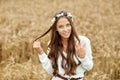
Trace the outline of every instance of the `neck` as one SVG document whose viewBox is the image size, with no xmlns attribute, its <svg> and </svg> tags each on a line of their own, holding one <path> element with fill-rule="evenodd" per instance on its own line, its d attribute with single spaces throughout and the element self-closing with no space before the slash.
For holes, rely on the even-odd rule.
<svg viewBox="0 0 120 80">
<path fill-rule="evenodd" d="M 63 45 L 68 43 L 68 39 L 62 39 L 62 43 Z"/>
</svg>

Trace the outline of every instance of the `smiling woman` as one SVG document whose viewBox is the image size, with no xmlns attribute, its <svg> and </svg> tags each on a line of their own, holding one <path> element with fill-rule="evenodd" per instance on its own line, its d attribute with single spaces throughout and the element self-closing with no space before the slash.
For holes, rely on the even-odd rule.
<svg viewBox="0 0 120 80">
<path fill-rule="evenodd" d="M 61 17 L 57 23 L 56 28 L 57 33 L 58 32 L 61 37 L 62 41 L 64 39 L 68 39 L 71 33 L 71 27 L 70 22 L 66 19 L 68 18 L 63 17 L 62 18 Z"/>
<path fill-rule="evenodd" d="M 38 55 L 44 69 L 49 73 L 53 75 L 52 80 L 83 80 L 85 70 L 91 70 L 93 66 L 92 56 L 92 52 L 90 44 L 90 40 L 87 37 L 79 35 L 79 37 L 77 34 L 74 28 L 72 16 L 69 12 L 63 11 L 59 11 L 61 12 L 56 13 L 53 19 L 52 20 L 52 24 L 49 30 L 42 35 L 36 39 L 35 40 L 33 44 L 33 48 L 37 51 Z M 48 47 L 47 54 L 44 52 L 41 46 L 39 41 L 37 40 L 47 34 L 51 29 L 51 40 L 49 42 Z"/>
</svg>

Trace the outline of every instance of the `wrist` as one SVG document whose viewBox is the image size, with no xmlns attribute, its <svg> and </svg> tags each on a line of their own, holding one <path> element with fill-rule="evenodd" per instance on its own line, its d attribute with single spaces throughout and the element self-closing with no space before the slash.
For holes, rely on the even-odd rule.
<svg viewBox="0 0 120 80">
<path fill-rule="evenodd" d="M 44 53 L 43 49 L 40 49 L 39 54 L 43 54 Z"/>
<path fill-rule="evenodd" d="M 83 53 L 84 54 L 79 54 L 80 59 L 81 58 L 85 58 L 85 54 Z"/>
<path fill-rule="evenodd" d="M 85 56 L 78 56 L 81 58 L 85 58 Z"/>
</svg>

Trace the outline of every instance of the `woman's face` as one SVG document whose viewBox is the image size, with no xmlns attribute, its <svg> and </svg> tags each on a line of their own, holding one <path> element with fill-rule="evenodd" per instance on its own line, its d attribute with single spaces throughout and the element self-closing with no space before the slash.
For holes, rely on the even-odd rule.
<svg viewBox="0 0 120 80">
<path fill-rule="evenodd" d="M 70 37 L 71 31 L 71 27 L 70 23 L 66 17 L 61 17 L 58 21 L 56 25 L 56 29 L 63 40 L 64 39 L 68 39 Z"/>
</svg>

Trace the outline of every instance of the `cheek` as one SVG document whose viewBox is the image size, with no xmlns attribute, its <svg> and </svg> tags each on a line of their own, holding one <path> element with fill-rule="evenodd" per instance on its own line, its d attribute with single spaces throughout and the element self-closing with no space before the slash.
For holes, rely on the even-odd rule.
<svg viewBox="0 0 120 80">
<path fill-rule="evenodd" d="M 72 30 L 70 26 L 69 31 L 71 31 Z"/>
<path fill-rule="evenodd" d="M 58 33 L 62 32 L 62 29 L 58 28 L 56 28 L 56 31 L 58 31 Z"/>
<path fill-rule="evenodd" d="M 59 35 L 62 35 L 62 30 L 59 30 L 57 31 Z"/>
<path fill-rule="evenodd" d="M 63 32 L 60 30 L 56 31 L 60 34 Z"/>
</svg>

